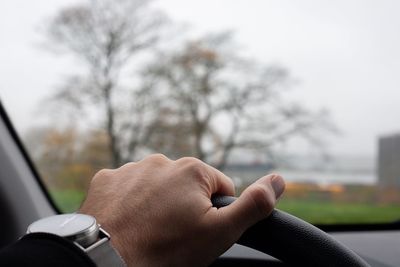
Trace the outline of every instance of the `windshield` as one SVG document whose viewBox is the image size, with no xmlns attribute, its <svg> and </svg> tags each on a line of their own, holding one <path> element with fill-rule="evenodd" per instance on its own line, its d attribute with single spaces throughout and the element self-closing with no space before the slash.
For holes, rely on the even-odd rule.
<svg viewBox="0 0 400 267">
<path fill-rule="evenodd" d="M 102 168 L 115 168 L 127 162 L 139 160 L 151 153 L 162 153 L 173 159 L 188 156 L 196 157 L 221 170 L 234 180 L 238 195 L 246 186 L 267 173 L 277 172 L 287 180 L 287 189 L 277 207 L 312 223 L 327 224 L 387 223 L 400 219 L 400 126 L 398 121 L 400 92 L 400 66 L 399 3 L 395 1 L 362 0 L 318 1 L 305 0 L 281 1 L 235 1 L 121 0 L 73 1 L 61 0 L 31 1 L 14 0 L 0 2 L 0 59 L 0 96 L 52 196 L 63 211 L 75 211 L 84 197 L 91 177 Z"/>
</svg>

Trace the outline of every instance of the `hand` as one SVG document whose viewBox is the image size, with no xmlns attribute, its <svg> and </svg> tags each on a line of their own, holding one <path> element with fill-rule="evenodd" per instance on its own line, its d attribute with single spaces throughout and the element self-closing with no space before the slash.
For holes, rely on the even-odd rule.
<svg viewBox="0 0 400 267">
<path fill-rule="evenodd" d="M 129 163 L 115 170 L 102 170 L 95 175 L 91 183 L 87 197 L 79 212 L 94 216 L 104 229 L 110 233 L 113 246 L 117 249 L 129 266 L 206 266 L 211 263 L 237 240 L 247 228 L 269 215 L 275 206 L 277 198 L 282 194 L 285 185 L 283 179 L 277 175 L 270 175 L 263 177 L 247 188 L 235 202 L 228 206 L 218 209 L 213 207 L 210 199 L 212 194 L 234 195 L 234 186 L 230 178 L 219 171 L 197 159 L 191 158 L 183 158 L 176 161 L 171 160 L 162 155 L 152 155 L 137 163 Z"/>
</svg>

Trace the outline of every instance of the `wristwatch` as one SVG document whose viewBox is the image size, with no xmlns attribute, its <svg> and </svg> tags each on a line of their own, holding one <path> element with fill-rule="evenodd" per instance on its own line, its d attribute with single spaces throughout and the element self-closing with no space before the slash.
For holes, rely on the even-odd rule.
<svg viewBox="0 0 400 267">
<path fill-rule="evenodd" d="M 32 233 L 47 233 L 54 234 L 67 239 L 71 241 L 88 255 L 95 263 L 99 267 L 113 266 L 120 267 L 125 267 L 126 264 L 116 250 L 111 246 L 109 234 L 97 224 L 96 219 L 92 216 L 83 214 L 73 213 L 71 214 L 64 214 L 47 217 L 34 222 L 27 228 L 27 234 Z"/>
</svg>

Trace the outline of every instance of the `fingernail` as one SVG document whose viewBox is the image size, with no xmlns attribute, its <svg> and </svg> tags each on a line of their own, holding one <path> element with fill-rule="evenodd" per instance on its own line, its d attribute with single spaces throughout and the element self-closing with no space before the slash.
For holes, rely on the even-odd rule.
<svg viewBox="0 0 400 267">
<path fill-rule="evenodd" d="M 274 175 L 271 179 L 271 184 L 273 189 L 275 193 L 275 198 L 278 199 L 282 194 L 285 188 L 285 183 L 282 177 L 278 175 Z"/>
</svg>

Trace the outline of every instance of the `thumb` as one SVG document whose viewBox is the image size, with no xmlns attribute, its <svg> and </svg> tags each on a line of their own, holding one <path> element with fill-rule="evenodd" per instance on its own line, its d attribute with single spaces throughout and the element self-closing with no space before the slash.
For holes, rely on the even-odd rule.
<svg viewBox="0 0 400 267">
<path fill-rule="evenodd" d="M 248 228 L 269 215 L 273 210 L 278 199 L 282 194 L 285 187 L 285 183 L 282 177 L 275 174 L 271 174 L 261 178 L 247 188 L 243 192 L 238 199 L 228 206 L 224 207 L 224 219 L 228 220 L 231 224 L 235 225 L 235 228 L 243 232 Z"/>
</svg>

